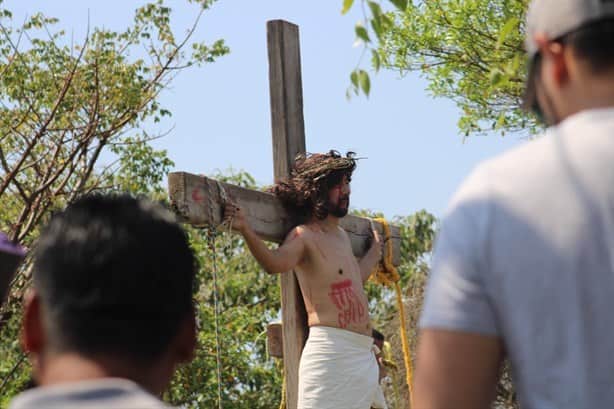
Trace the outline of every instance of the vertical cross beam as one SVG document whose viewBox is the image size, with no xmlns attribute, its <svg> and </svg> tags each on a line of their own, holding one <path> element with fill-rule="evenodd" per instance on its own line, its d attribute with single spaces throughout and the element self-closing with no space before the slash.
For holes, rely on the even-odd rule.
<svg viewBox="0 0 614 409">
<path fill-rule="evenodd" d="M 274 20 L 267 23 L 267 34 L 272 135 L 273 139 L 274 175 L 276 181 L 289 175 L 296 155 L 306 151 L 302 100 L 302 88 L 298 26 L 282 20 Z M 298 372 L 300 356 L 308 333 L 307 320 L 303 299 L 294 272 L 287 272 L 281 275 L 284 376 L 286 381 L 286 403 L 288 409 L 296 409 L 298 393 Z"/>
</svg>

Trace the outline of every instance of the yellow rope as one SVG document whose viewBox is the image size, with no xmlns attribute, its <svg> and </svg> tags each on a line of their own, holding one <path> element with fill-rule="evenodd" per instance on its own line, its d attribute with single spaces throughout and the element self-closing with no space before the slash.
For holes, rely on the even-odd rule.
<svg viewBox="0 0 614 409">
<path fill-rule="evenodd" d="M 408 387 L 410 398 L 410 407 L 414 408 L 413 407 L 413 375 L 411 357 L 411 353 L 409 343 L 407 337 L 407 333 L 405 316 L 400 286 L 398 282 L 395 283 L 395 288 L 397 295 L 397 301 L 399 309 L 400 315 L 400 325 L 401 337 L 403 349 L 404 360 L 406 368 L 406 382 Z"/>
<path fill-rule="evenodd" d="M 410 347 L 408 342 L 405 316 L 401 288 L 399 284 L 400 276 L 396 268 L 393 263 L 393 251 L 390 228 L 386 220 L 382 218 L 373 219 L 382 224 L 385 237 L 384 257 L 376 266 L 373 273 L 370 277 L 371 280 L 386 286 L 390 287 L 394 286 L 397 298 L 397 302 L 400 315 L 400 330 L 404 359 L 406 370 L 406 381 L 409 391 L 410 405 L 413 409 L 413 376 Z"/>
<path fill-rule="evenodd" d="M 400 277 L 393 263 L 393 251 L 390 228 L 386 220 L 382 218 L 376 218 L 374 221 L 381 223 L 383 227 L 385 239 L 384 240 L 385 247 L 384 248 L 384 256 L 382 260 L 376 264 L 375 270 L 373 274 L 371 274 L 370 279 L 380 284 L 391 287 L 395 283 L 399 281 Z"/>
</svg>

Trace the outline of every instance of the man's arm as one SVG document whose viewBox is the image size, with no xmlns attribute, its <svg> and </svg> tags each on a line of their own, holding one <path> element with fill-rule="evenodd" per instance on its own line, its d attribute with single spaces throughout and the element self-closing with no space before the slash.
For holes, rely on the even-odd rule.
<svg viewBox="0 0 614 409">
<path fill-rule="evenodd" d="M 447 409 L 451 408 L 462 409 L 474 409 L 489 408 L 495 397 L 497 380 L 503 357 L 503 348 L 500 339 L 496 337 L 447 330 L 423 329 L 420 334 L 416 361 L 417 365 L 414 386 L 415 393 L 413 404 L 419 409 Z"/>
<path fill-rule="evenodd" d="M 499 284 L 492 285 L 497 279 L 491 263 L 490 233 L 493 201 L 490 190 L 490 175 L 486 168 L 480 167 L 467 178 L 454 196 L 442 222 L 433 253 L 432 267 L 429 275 L 421 318 L 415 384 L 415 407 L 422 409 L 447 408 L 461 408 L 475 409 L 488 408 L 495 396 L 495 389 L 504 352 L 503 332 L 495 309 Z"/>
<path fill-rule="evenodd" d="M 233 203 L 229 203 L 225 206 L 224 213 L 225 219 L 232 222 L 232 228 L 242 234 L 252 254 L 263 268 L 270 274 L 281 273 L 289 271 L 296 267 L 302 260 L 305 250 L 304 239 L 295 228 L 288 236 L 282 245 L 275 249 L 269 249 L 265 243 L 253 230 L 247 221 L 241 208 Z"/>
<path fill-rule="evenodd" d="M 372 231 L 373 235 L 370 248 L 364 256 L 358 262 L 360 270 L 362 280 L 363 284 L 365 283 L 371 274 L 376 264 L 381 258 L 381 252 L 382 242 L 378 232 L 374 228 Z"/>
</svg>

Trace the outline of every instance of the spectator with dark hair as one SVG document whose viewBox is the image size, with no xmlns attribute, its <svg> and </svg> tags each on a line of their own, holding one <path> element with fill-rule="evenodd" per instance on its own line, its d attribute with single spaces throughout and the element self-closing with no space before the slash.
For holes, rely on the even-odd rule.
<svg viewBox="0 0 614 409">
<path fill-rule="evenodd" d="M 168 407 L 157 398 L 167 388 L 177 365 L 192 359 L 196 343 L 196 328 L 192 298 L 195 276 L 195 259 L 182 228 L 175 223 L 173 215 L 158 205 L 126 196 L 91 196 L 80 199 L 52 218 L 36 244 L 33 268 L 33 288 L 26 298 L 23 326 L 23 345 L 30 358 L 37 387 L 22 393 L 12 402 L 11 409 L 34 408 L 159 408 Z"/>
<path fill-rule="evenodd" d="M 414 401 L 417 408 L 488 408 L 495 396 L 498 375 L 504 358 L 508 357 L 520 407 L 529 408 L 614 408 L 614 328 L 611 324 L 614 298 L 614 0 L 532 0 L 527 13 L 526 44 L 531 68 L 525 103 L 551 127 L 540 138 L 479 166 L 457 191 L 443 221 L 437 241 L 420 326 Z"/>
</svg>

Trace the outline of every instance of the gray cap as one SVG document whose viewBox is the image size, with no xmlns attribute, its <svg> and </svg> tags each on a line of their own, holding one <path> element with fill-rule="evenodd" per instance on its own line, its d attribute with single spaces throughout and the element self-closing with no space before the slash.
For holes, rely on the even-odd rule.
<svg viewBox="0 0 614 409">
<path fill-rule="evenodd" d="M 590 23 L 614 17 L 614 0 L 532 0 L 527 12 L 525 44 L 529 59 L 529 69 L 524 97 L 523 106 L 526 110 L 537 110 L 537 99 L 535 85 L 536 69 L 534 64 L 534 58 L 538 51 L 538 46 L 535 40 L 535 34 L 542 34 L 551 40 L 557 39 Z"/>
<path fill-rule="evenodd" d="M 614 0 L 533 0 L 530 4 L 527 12 L 526 33 L 525 45 L 530 59 L 537 53 L 538 47 L 535 41 L 535 35 L 539 33 L 543 34 L 549 39 L 556 39 L 585 25 L 591 22 L 614 17 Z"/>
</svg>

